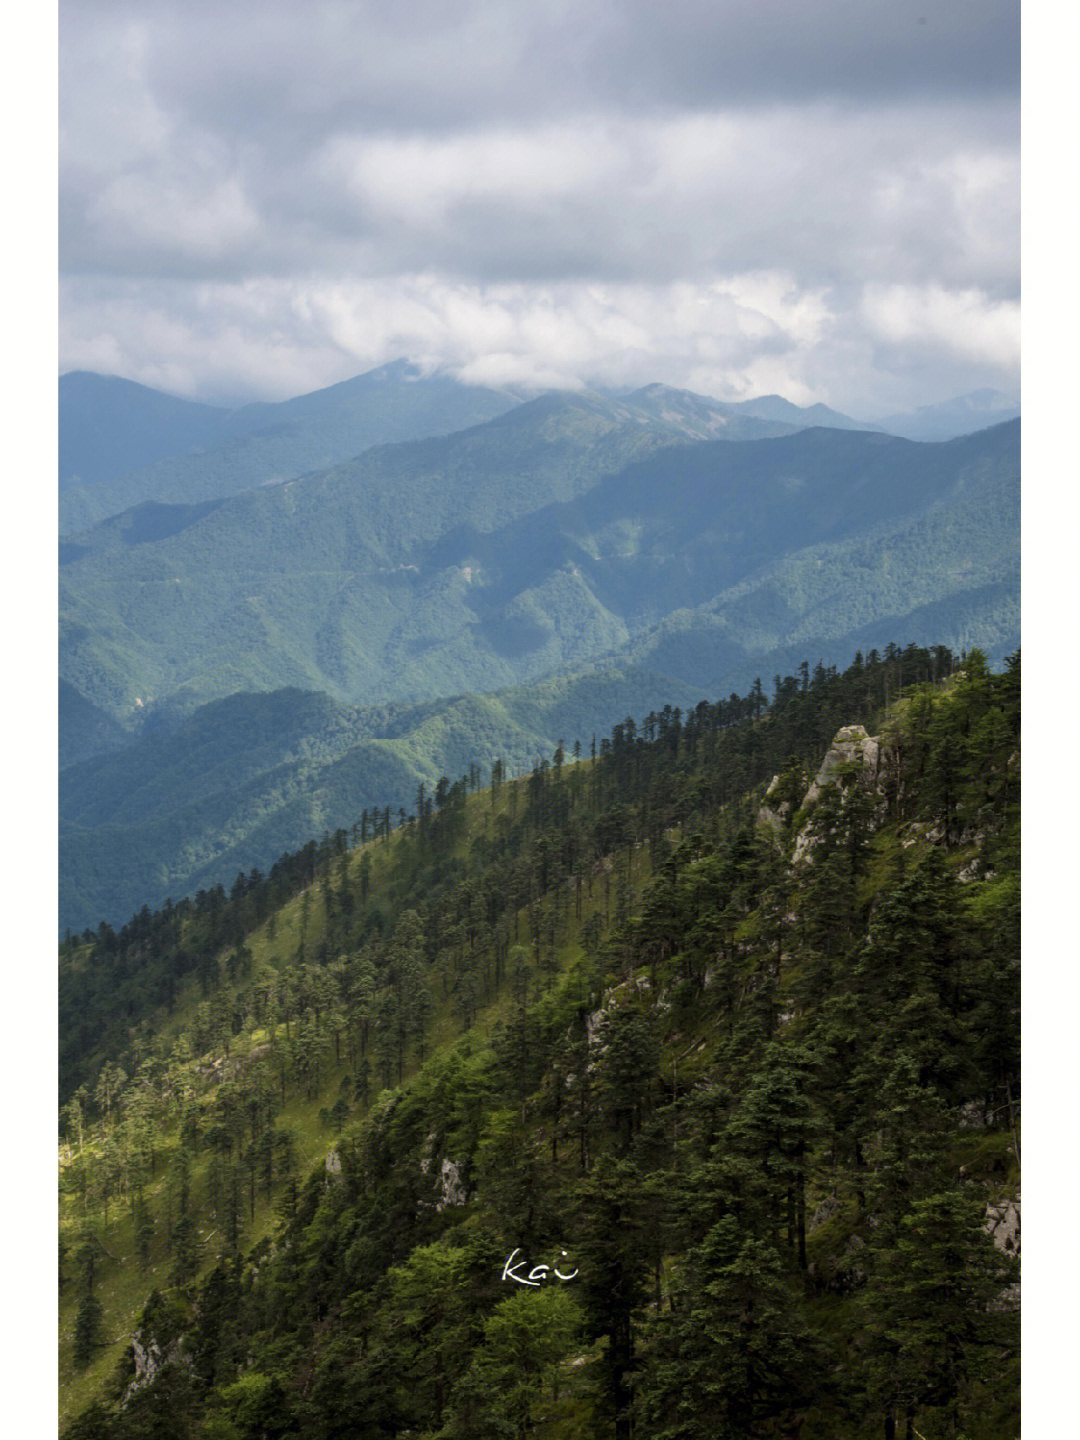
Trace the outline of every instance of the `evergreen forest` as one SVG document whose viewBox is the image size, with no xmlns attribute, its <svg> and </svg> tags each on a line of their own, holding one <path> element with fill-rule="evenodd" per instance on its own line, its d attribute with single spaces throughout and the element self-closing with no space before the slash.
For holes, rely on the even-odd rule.
<svg viewBox="0 0 1080 1440">
<path fill-rule="evenodd" d="M 66 937 L 60 949 L 60 1425 L 68 1440 L 816 1440 L 1012 1440 L 1019 1432 L 1019 922 L 1020 660 L 911 644 L 858 653 L 845 668 L 817 664 L 684 709 L 668 705 L 600 734 L 567 735 L 525 773 L 493 754 L 417 790 L 411 805 L 368 805 L 349 823 L 223 885 Z"/>
</svg>

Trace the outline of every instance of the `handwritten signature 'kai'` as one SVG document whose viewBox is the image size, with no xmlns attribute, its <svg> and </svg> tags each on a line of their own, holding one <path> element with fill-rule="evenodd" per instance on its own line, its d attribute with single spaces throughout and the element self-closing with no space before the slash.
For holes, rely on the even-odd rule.
<svg viewBox="0 0 1080 1440">
<path fill-rule="evenodd" d="M 579 1272 L 575 1269 L 569 1273 L 564 1273 L 556 1266 L 541 1264 L 535 1266 L 530 1269 L 527 1276 L 517 1273 L 523 1270 L 529 1262 L 524 1258 L 514 1263 L 514 1257 L 519 1254 L 520 1247 L 515 1247 L 507 1259 L 501 1277 L 502 1282 L 508 1279 L 522 1285 L 538 1287 L 547 1279 L 549 1272 L 554 1274 L 559 1280 L 565 1282 L 573 1279 Z M 563 1249 L 560 1257 L 567 1257 L 567 1252 Z"/>
</svg>

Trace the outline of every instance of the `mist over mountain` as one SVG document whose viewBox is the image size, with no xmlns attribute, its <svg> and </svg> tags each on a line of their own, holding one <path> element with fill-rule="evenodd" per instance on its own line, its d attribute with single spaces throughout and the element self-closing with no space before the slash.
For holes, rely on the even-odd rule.
<svg viewBox="0 0 1080 1440">
<path fill-rule="evenodd" d="M 892 414 L 875 421 L 875 427 L 893 434 L 916 440 L 936 441 L 962 436 L 984 428 L 1018 418 L 1021 406 L 1002 393 L 992 389 L 983 389 L 918 408 L 912 412 Z"/>
</svg>

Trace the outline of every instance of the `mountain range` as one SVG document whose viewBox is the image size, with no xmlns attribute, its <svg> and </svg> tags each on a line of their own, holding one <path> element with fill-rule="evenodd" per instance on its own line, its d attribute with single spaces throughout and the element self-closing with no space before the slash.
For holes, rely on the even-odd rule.
<svg viewBox="0 0 1080 1440">
<path fill-rule="evenodd" d="M 362 808 L 411 809 L 418 785 L 500 759 L 526 770 L 537 755 L 665 703 L 687 706 L 785 670 L 899 642 L 981 647 L 996 661 L 1018 646 L 1018 421 L 942 443 L 917 443 L 842 423 L 797 427 L 777 417 L 795 408 L 767 397 L 759 414 L 656 384 L 623 396 L 556 392 L 518 403 L 490 392 L 468 402 L 506 407 L 487 420 L 446 433 L 381 445 L 278 483 L 172 503 L 153 498 L 64 537 L 60 547 L 61 923 L 79 929 L 271 862 L 314 831 L 351 825 Z M 380 386 L 400 416 L 407 391 L 416 426 L 430 384 L 451 408 L 446 382 L 392 367 L 352 385 L 353 398 Z M 339 419 L 349 385 L 295 402 L 293 444 L 319 411 Z M 200 408 L 159 413 L 158 444 L 168 427 L 207 420 Z M 212 476 L 209 451 L 175 460 L 174 474 Z M 248 415 L 253 444 L 267 436 Z"/>
<path fill-rule="evenodd" d="M 192 503 L 283 480 L 343 460 L 372 446 L 445 433 L 493 418 L 520 402 L 513 393 L 463 385 L 445 376 L 427 376 L 404 360 L 283 403 L 255 403 L 232 409 L 183 401 L 126 380 L 84 372 L 66 373 L 59 381 L 60 531 L 67 534 L 145 501 Z"/>
<path fill-rule="evenodd" d="M 522 403 L 527 397 L 512 391 L 465 385 L 445 375 L 426 375 L 403 359 L 341 383 L 282 402 L 250 404 L 233 410 L 185 401 L 120 378 L 73 371 L 60 378 L 60 531 L 69 534 L 143 502 L 198 503 L 262 485 L 280 483 L 351 458 L 373 446 L 439 436 L 488 421 Z M 819 405 L 805 412 L 778 397 L 732 405 L 655 384 L 625 397 L 622 408 L 640 421 L 689 438 L 762 438 L 817 424 L 857 425 Z"/>
</svg>

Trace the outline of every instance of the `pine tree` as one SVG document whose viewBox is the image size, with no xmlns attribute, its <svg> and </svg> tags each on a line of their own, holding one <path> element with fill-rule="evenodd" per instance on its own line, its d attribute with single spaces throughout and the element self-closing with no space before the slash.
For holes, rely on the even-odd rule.
<svg viewBox="0 0 1080 1440">
<path fill-rule="evenodd" d="M 75 1321 L 73 1357 L 76 1365 L 81 1368 L 85 1368 L 96 1350 L 104 1343 L 102 1306 L 92 1290 L 88 1289 L 80 1302 Z"/>
<path fill-rule="evenodd" d="M 901 1415 L 909 1435 L 920 1411 L 930 1407 L 946 1413 L 951 1434 L 957 1434 L 962 1424 L 961 1395 L 972 1380 L 985 1379 L 1017 1345 L 1017 1314 L 1001 1300 L 1006 1286 L 1017 1278 L 1017 1264 L 997 1251 L 985 1229 L 982 1204 L 957 1187 L 914 1199 L 900 1226 L 894 1245 L 878 1248 L 861 1303 L 870 1344 L 866 1368 L 869 1382 L 885 1417 L 887 1437 Z"/>
</svg>

